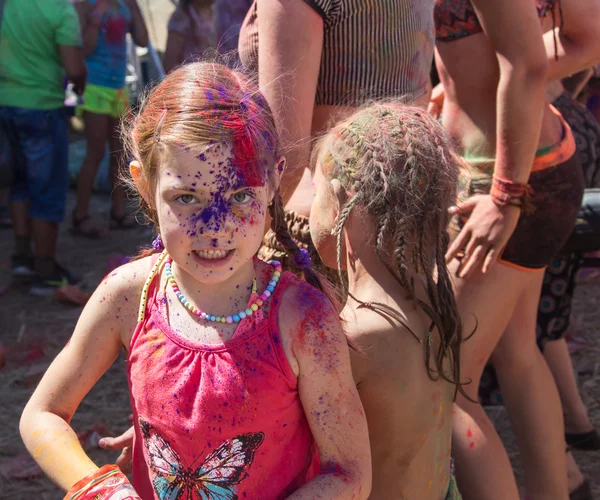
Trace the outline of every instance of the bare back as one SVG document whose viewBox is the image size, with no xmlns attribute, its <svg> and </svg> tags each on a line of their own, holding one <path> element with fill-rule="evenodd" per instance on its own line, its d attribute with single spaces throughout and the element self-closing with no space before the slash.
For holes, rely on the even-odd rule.
<svg viewBox="0 0 600 500">
<path fill-rule="evenodd" d="M 390 499 L 394 498 L 428 500 L 437 500 L 445 498 L 449 482 L 454 386 L 442 379 L 435 381 L 429 377 L 425 368 L 425 350 L 429 320 L 421 311 L 404 301 L 402 306 L 388 298 L 386 305 L 401 313 L 411 330 L 419 337 L 419 342 L 404 326 L 369 309 L 354 310 L 347 315 L 347 335 L 360 351 L 351 353 L 353 373 L 366 414 L 369 430 L 373 468 L 372 499 Z M 432 354 L 438 348 L 433 335 Z"/>
</svg>

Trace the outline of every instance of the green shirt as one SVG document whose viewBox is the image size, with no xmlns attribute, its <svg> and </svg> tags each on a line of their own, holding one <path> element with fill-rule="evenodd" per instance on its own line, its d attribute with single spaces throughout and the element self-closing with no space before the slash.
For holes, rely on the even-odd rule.
<svg viewBox="0 0 600 500">
<path fill-rule="evenodd" d="M 58 46 L 82 46 L 81 33 L 78 17 L 74 7 L 68 0 L 5 0 L 2 24 L 0 28 L 0 106 L 9 106 L 30 109 L 57 109 L 64 105 L 64 74 Z"/>
</svg>

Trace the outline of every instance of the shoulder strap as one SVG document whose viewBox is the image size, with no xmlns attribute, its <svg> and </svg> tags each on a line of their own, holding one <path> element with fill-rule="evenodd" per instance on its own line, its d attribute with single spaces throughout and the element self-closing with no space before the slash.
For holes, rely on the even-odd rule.
<svg viewBox="0 0 600 500">
<path fill-rule="evenodd" d="M 165 249 L 160 255 L 152 268 L 144 285 L 142 292 L 138 314 L 138 323 L 144 320 L 146 309 L 148 297 L 148 292 L 152 283 L 158 272 L 162 264 L 168 255 Z"/>
</svg>

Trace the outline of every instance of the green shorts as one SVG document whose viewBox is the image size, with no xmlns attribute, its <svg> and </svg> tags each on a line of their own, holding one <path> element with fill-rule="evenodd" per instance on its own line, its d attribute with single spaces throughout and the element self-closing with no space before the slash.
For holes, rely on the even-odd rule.
<svg viewBox="0 0 600 500">
<path fill-rule="evenodd" d="M 449 487 L 447 493 L 446 500 L 462 500 L 462 497 L 459 491 L 457 486 L 456 481 L 453 475 L 450 475 Z"/>
<path fill-rule="evenodd" d="M 87 84 L 83 96 L 83 104 L 77 108 L 79 116 L 85 111 L 97 114 L 107 115 L 113 118 L 119 118 L 129 111 L 129 97 L 127 88 L 117 89 L 90 84 Z"/>
</svg>

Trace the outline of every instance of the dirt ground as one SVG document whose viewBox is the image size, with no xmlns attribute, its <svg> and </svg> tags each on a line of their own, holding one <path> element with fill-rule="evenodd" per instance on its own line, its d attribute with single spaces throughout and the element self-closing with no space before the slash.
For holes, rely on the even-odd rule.
<svg viewBox="0 0 600 500">
<path fill-rule="evenodd" d="M 12 249 L 12 233 L 7 230 L 0 230 L 0 340 L 9 351 L 9 362 L 0 372 L 0 499 L 23 500 L 52 500 L 62 498 L 60 491 L 33 467 L 19 436 L 18 425 L 20 414 L 35 385 L 37 375 L 69 339 L 81 309 L 74 306 L 62 305 L 51 299 L 30 298 L 26 287 L 10 285 L 10 257 Z M 581 388 L 596 427 L 600 427 L 600 280 L 583 283 L 578 289 L 574 318 L 577 335 L 586 339 L 587 343 L 573 356 Z M 109 238 L 98 242 L 72 238 L 65 223 L 61 231 L 59 255 L 61 262 L 82 273 L 90 291 L 101 280 L 112 260 L 117 262 L 121 256 L 134 253 L 141 245 L 150 243 L 151 231 L 146 227 L 124 232 L 112 232 Z M 124 359 L 120 358 L 82 403 L 71 424 L 77 432 L 88 433 L 95 429 L 102 433 L 118 433 L 128 428 L 129 403 Z M 590 453 L 576 453 L 576 458 L 587 477 L 593 481 L 596 498 L 600 499 L 600 452 Z M 506 414 L 502 408 L 495 408 L 491 411 L 519 474 L 519 459 Z M 116 454 L 96 449 L 93 434 L 86 442 L 88 452 L 99 465 L 115 461 Z M 98 221 L 108 221 L 109 202 L 106 196 L 96 195 L 93 200 L 92 212 Z M 72 193 L 69 199 L 69 214 L 73 203 Z M 22 480 L 9 476 L 26 476 Z"/>
</svg>

